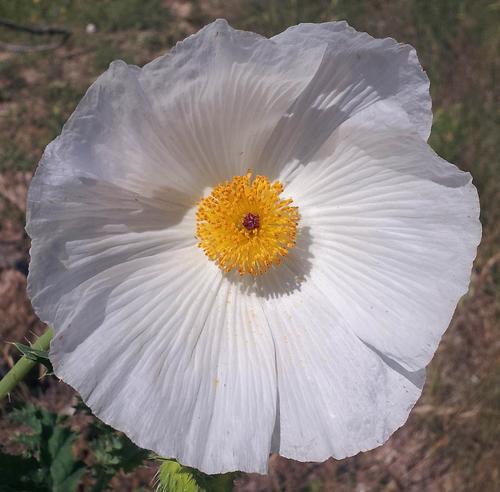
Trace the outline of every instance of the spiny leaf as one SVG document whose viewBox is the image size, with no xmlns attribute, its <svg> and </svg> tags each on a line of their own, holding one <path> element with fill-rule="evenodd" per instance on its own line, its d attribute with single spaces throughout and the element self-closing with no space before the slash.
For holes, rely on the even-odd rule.
<svg viewBox="0 0 500 492">
<path fill-rule="evenodd" d="M 72 450 L 72 445 L 77 435 L 67 427 L 56 427 L 53 432 L 48 441 L 48 449 L 50 457 L 50 473 L 53 485 L 54 492 L 62 492 L 76 489 L 80 479 L 85 470 L 83 463 L 74 461 Z"/>
<path fill-rule="evenodd" d="M 9 417 L 13 420 L 29 427 L 33 433 L 25 433 L 17 439 L 26 446 L 27 457 L 37 462 L 37 468 L 32 475 L 33 482 L 39 484 L 42 490 L 49 490 L 53 492 L 70 492 L 75 491 L 85 470 L 84 464 L 80 461 L 75 461 L 72 450 L 72 446 L 77 434 L 65 424 L 66 418 L 28 403 L 23 407 L 12 412 Z"/>
<path fill-rule="evenodd" d="M 232 490 L 233 486 L 233 482 L 237 475 L 236 473 L 229 473 L 217 475 L 207 475 L 202 473 L 195 469 L 183 466 L 173 460 L 162 460 L 157 475 L 157 492 L 227 492 Z"/>
<path fill-rule="evenodd" d="M 162 462 L 159 468 L 157 477 L 158 479 L 158 483 L 157 492 L 172 492 L 176 491 L 183 492 L 203 492 L 202 488 L 198 486 L 197 482 L 194 475 L 189 468 L 185 467 L 174 461 L 166 460 Z"/>
<path fill-rule="evenodd" d="M 52 492 L 60 492 L 75 491 L 80 483 L 80 480 L 85 472 L 85 467 L 82 463 L 82 466 L 73 470 L 71 473 L 67 474 L 58 482 L 54 483 Z"/>
<path fill-rule="evenodd" d="M 25 357 L 35 362 L 39 363 L 43 365 L 47 368 L 47 375 L 53 374 L 53 368 L 51 363 L 49 359 L 48 352 L 44 350 L 36 349 L 30 346 L 15 342 L 14 345 Z"/>
<path fill-rule="evenodd" d="M 89 441 L 89 446 L 93 453 L 95 462 L 92 468 L 92 473 L 95 480 L 92 492 L 98 492 L 106 489 L 110 480 L 118 471 L 122 470 L 127 473 L 142 465 L 144 461 L 150 456 L 150 452 L 138 447 L 125 435 L 116 431 L 99 420 L 94 420 L 89 427 L 90 432 Z"/>
</svg>

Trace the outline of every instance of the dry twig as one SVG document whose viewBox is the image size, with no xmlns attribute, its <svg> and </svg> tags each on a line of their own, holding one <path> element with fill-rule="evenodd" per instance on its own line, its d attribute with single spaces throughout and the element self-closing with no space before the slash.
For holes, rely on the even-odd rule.
<svg viewBox="0 0 500 492">
<path fill-rule="evenodd" d="M 0 42 L 0 50 L 20 53 L 25 52 L 36 52 L 54 49 L 60 47 L 68 40 L 72 33 L 66 29 L 48 26 L 39 26 L 33 27 L 19 24 L 9 20 L 4 19 L 0 19 L 0 26 L 4 27 L 11 30 L 23 32 L 39 36 L 41 35 L 56 36 L 60 36 L 59 40 L 55 42 L 32 46 L 30 45 L 20 45 Z"/>
</svg>

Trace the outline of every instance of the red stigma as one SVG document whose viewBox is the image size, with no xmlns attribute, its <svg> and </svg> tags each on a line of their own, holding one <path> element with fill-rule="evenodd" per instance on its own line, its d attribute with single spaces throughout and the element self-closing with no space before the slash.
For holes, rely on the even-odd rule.
<svg viewBox="0 0 500 492">
<path fill-rule="evenodd" d="M 244 216 L 243 221 L 242 223 L 245 228 L 250 231 L 255 229 L 259 227 L 259 216 L 251 213 L 249 213 Z"/>
</svg>

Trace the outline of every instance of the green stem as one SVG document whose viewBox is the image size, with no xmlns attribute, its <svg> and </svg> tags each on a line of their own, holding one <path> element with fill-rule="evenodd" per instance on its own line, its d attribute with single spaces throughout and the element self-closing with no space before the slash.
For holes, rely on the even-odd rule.
<svg viewBox="0 0 500 492">
<path fill-rule="evenodd" d="M 24 379 L 30 370 L 35 366 L 36 362 L 27 358 L 26 356 L 22 356 L 17 362 L 0 381 L 0 400 L 6 397 L 15 387 L 20 381 Z M 48 350 L 50 342 L 54 333 L 50 327 L 33 343 L 32 348 L 40 350 Z"/>
</svg>

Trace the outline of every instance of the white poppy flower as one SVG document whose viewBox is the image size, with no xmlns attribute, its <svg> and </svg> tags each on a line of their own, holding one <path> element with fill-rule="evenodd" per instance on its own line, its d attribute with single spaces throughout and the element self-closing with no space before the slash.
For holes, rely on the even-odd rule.
<svg viewBox="0 0 500 492">
<path fill-rule="evenodd" d="M 27 229 L 32 239 L 29 291 L 36 313 L 56 331 L 49 353 L 57 375 L 75 388 L 97 416 L 133 439 L 138 445 L 211 474 L 233 470 L 265 473 L 270 451 L 301 461 L 320 461 L 332 456 L 339 459 L 380 445 L 404 422 L 423 389 L 425 370 L 461 296 L 466 292 L 480 234 L 478 197 L 470 176 L 437 156 L 426 143 L 432 119 L 428 80 L 412 47 L 358 33 L 343 22 L 297 25 L 270 39 L 233 29 L 220 19 L 179 44 L 166 55 L 141 68 L 116 62 L 91 86 L 59 137 L 47 147 L 29 190 Z"/>
</svg>

